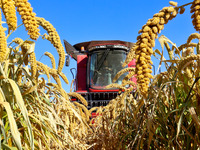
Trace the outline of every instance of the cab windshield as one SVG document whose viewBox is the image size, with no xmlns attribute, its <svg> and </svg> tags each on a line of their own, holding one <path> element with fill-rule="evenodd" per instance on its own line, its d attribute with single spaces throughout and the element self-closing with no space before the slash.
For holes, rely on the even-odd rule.
<svg viewBox="0 0 200 150">
<path fill-rule="evenodd" d="M 90 65 L 90 86 L 91 88 L 102 89 L 106 86 L 112 83 L 112 81 L 115 75 L 122 69 L 122 65 L 125 60 L 126 56 L 126 51 L 122 50 L 109 49 L 106 49 L 102 50 L 95 51 L 91 54 Z M 122 80 L 125 76 L 125 74 L 124 73 L 116 82 L 116 83 L 121 84 Z"/>
</svg>

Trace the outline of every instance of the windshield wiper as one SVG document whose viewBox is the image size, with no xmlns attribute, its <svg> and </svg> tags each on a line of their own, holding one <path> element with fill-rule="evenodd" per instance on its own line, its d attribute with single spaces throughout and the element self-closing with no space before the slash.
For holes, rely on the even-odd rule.
<svg viewBox="0 0 200 150">
<path fill-rule="evenodd" d="M 97 74 L 97 73 L 100 69 L 102 67 L 103 63 L 107 57 L 110 51 L 110 49 L 107 49 L 103 54 L 100 59 L 99 64 L 98 62 L 97 68 L 98 69 L 94 70 L 94 80 L 96 78 Z"/>
<path fill-rule="evenodd" d="M 99 71 L 101 67 L 103 64 L 103 63 L 108 55 L 108 54 L 110 50 L 111 49 L 107 49 L 104 53 L 100 59 L 100 60 L 97 66 L 97 71 Z"/>
</svg>

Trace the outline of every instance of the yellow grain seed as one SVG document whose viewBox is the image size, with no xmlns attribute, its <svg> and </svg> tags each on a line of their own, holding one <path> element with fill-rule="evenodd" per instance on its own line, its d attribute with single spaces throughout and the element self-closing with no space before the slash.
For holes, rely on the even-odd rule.
<svg viewBox="0 0 200 150">
<path fill-rule="evenodd" d="M 148 21 L 146 23 L 147 26 L 150 26 L 152 22 L 152 19 L 148 19 Z"/>
<path fill-rule="evenodd" d="M 140 46 L 140 48 L 148 48 L 147 44 L 143 43 L 141 43 Z"/>
<path fill-rule="evenodd" d="M 21 16 L 23 23 L 26 29 L 27 31 L 28 29 L 28 35 L 30 35 L 30 38 L 34 40 L 36 40 L 39 36 L 39 31 L 36 19 L 35 16 L 37 15 L 31 10 L 33 10 L 30 4 L 27 0 L 14 0 L 15 4 L 15 5 L 17 8 L 17 10 Z"/>
<path fill-rule="evenodd" d="M 171 13 L 166 13 L 165 16 L 165 20 L 169 20 L 170 16 L 171 18 Z"/>
<path fill-rule="evenodd" d="M 150 46 L 148 47 L 155 47 L 155 40 L 150 40 L 149 42 Z"/>
<path fill-rule="evenodd" d="M 160 25 L 158 24 L 157 23 L 158 33 L 162 30 L 164 29 L 164 25 Z"/>
<path fill-rule="evenodd" d="M 147 43 L 147 45 L 148 47 L 152 47 L 153 42 L 152 42 L 152 39 L 151 42 L 149 41 L 149 43 Z M 152 44 L 151 43 L 152 42 Z M 154 46 L 153 47 L 154 47 Z"/>
<path fill-rule="evenodd" d="M 142 62 L 146 61 L 146 58 L 141 56 L 139 59 L 141 63 Z"/>
<path fill-rule="evenodd" d="M 174 7 L 170 6 L 165 8 L 168 10 L 166 11 L 170 13 L 174 12 L 175 8 L 174 10 Z"/>
<path fill-rule="evenodd" d="M 50 59 L 52 64 L 52 68 L 55 69 L 56 69 L 56 65 L 54 56 L 49 52 L 45 52 L 44 55 L 48 56 Z"/>
<path fill-rule="evenodd" d="M 146 55 L 146 53 L 142 52 L 140 54 L 141 57 L 145 57 Z"/>
<path fill-rule="evenodd" d="M 200 0 L 195 0 L 194 4 L 199 4 L 200 2 Z"/>
<path fill-rule="evenodd" d="M 159 18 L 164 17 L 165 13 L 164 12 L 160 12 L 155 14 L 154 13 L 153 17 L 161 17 Z"/>
<path fill-rule="evenodd" d="M 153 49 L 151 48 L 147 48 L 149 54 L 153 54 Z"/>
<path fill-rule="evenodd" d="M 175 9 L 172 13 L 169 19 L 170 20 L 172 20 L 175 16 L 176 18 L 176 16 L 178 13 L 178 9 Z"/>
<path fill-rule="evenodd" d="M 144 77 L 148 77 L 146 78 L 152 79 L 153 77 L 150 73 L 146 73 L 145 72 Z"/>
<path fill-rule="evenodd" d="M 147 32 L 151 31 L 151 28 L 149 26 L 145 25 L 142 30 L 142 32 Z"/>
<path fill-rule="evenodd" d="M 199 16 L 200 12 L 199 11 L 195 11 L 192 15 L 191 17 L 192 19 L 198 16 Z"/>
<path fill-rule="evenodd" d="M 149 41 L 157 39 L 157 34 L 156 34 L 152 32 L 150 35 L 149 33 L 150 39 Z M 158 34 L 161 30 L 158 28 L 159 29 L 158 32 Z M 158 24 L 157 26 L 159 26 Z"/>
<path fill-rule="evenodd" d="M 136 63 L 136 69 L 141 70 L 143 70 L 141 68 L 143 67 L 138 63 Z"/>
<path fill-rule="evenodd" d="M 165 20 L 162 16 L 160 19 L 160 23 L 158 23 L 162 25 L 166 24 Z"/>
<path fill-rule="evenodd" d="M 142 74 L 140 75 L 139 76 L 138 74 L 137 79 L 143 79 L 144 77 L 144 75 Z"/>
<path fill-rule="evenodd" d="M 149 35 L 149 33 L 145 32 L 141 34 L 140 37 L 142 38 L 146 38 L 151 39 Z M 139 40 L 139 39 L 138 38 L 138 40 Z"/>
<path fill-rule="evenodd" d="M 152 26 L 155 25 L 159 24 L 160 20 L 160 17 L 154 17 L 151 23 Z"/>
<path fill-rule="evenodd" d="M 141 51 L 145 53 L 147 53 L 147 48 L 142 48 Z"/>
<path fill-rule="evenodd" d="M 157 26 L 153 26 L 152 29 L 154 33 L 158 33 L 158 29 Z"/>
<path fill-rule="evenodd" d="M 148 39 L 147 38 L 143 38 L 142 41 L 144 43 L 148 43 Z"/>
<path fill-rule="evenodd" d="M 200 4 L 199 6 L 198 4 L 194 6 L 194 10 L 199 10 L 200 8 Z M 192 12 L 192 11 L 191 10 L 191 12 Z"/>
<path fill-rule="evenodd" d="M 143 71 L 142 70 L 138 70 L 137 75 L 139 75 L 143 73 Z"/>
<path fill-rule="evenodd" d="M 149 82 L 151 80 L 148 78 L 144 78 L 145 82 Z"/>
<path fill-rule="evenodd" d="M 145 71 L 143 72 L 148 73 L 152 73 L 152 70 L 148 68 L 143 70 Z"/>
<path fill-rule="evenodd" d="M 177 7 L 178 3 L 173 1 L 170 1 L 169 4 L 173 6 Z"/>
<path fill-rule="evenodd" d="M 83 105 L 88 106 L 88 103 L 83 96 L 75 92 L 71 92 L 67 94 L 70 95 L 68 96 L 74 97 L 81 101 L 83 104 Z"/>
<path fill-rule="evenodd" d="M 2 0 L 1 2 L 2 8 L 1 6 L 4 15 L 6 19 L 6 21 L 8 25 L 9 30 L 14 30 L 12 31 L 16 30 L 17 24 L 17 20 L 15 6 L 14 4 L 16 3 L 12 0 Z"/>
<path fill-rule="evenodd" d="M 149 65 L 145 64 L 146 65 L 143 65 L 139 68 L 143 68 L 141 70 L 149 68 Z M 138 68 L 137 68 L 138 70 L 140 69 Z"/>
<path fill-rule="evenodd" d="M 152 65 L 151 64 L 147 64 L 149 69 L 152 69 Z"/>
<path fill-rule="evenodd" d="M 142 33 L 142 29 L 141 28 L 138 32 L 138 34 Z"/>
<path fill-rule="evenodd" d="M 152 64 L 154 63 L 150 60 L 147 60 L 148 64 L 154 65 Z"/>
</svg>

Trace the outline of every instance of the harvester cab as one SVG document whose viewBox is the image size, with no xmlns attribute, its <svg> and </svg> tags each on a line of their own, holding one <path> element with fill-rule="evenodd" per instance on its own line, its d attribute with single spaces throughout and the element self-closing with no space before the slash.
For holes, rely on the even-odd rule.
<svg viewBox="0 0 200 150">
<path fill-rule="evenodd" d="M 134 45 L 130 42 L 121 41 L 117 40 L 109 41 L 92 41 L 75 44 L 73 47 L 71 44 L 64 40 L 64 42 L 67 54 L 66 60 L 66 64 L 69 65 L 69 55 L 77 61 L 77 71 L 75 83 L 76 87 L 75 86 L 75 91 L 83 96 L 88 102 L 88 108 L 91 108 L 95 106 L 103 106 L 107 105 L 110 100 L 115 98 L 118 93 L 118 89 L 113 88 L 111 89 L 104 89 L 107 85 L 111 84 L 114 77 L 122 68 L 122 65 L 130 48 Z M 122 80 L 125 76 L 124 74 L 115 82 L 121 84 Z M 135 60 L 134 60 L 126 67 L 135 67 Z M 134 76 L 131 80 L 136 82 L 136 78 Z M 74 97 L 72 100 L 76 100 Z"/>
</svg>

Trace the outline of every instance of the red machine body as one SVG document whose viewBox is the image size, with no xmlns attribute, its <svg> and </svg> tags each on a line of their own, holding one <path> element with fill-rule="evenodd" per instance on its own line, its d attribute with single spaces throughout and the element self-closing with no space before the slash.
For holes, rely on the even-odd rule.
<svg viewBox="0 0 200 150">
<path fill-rule="evenodd" d="M 85 97 L 88 102 L 88 108 L 91 108 L 95 106 L 105 106 L 110 100 L 115 98 L 118 94 L 118 89 L 105 89 L 105 85 L 106 86 L 112 83 L 112 80 L 118 71 L 122 70 L 122 64 L 124 61 L 129 50 L 134 44 L 130 42 L 121 41 L 117 40 L 111 41 L 91 41 L 87 42 L 79 43 L 73 46 L 68 43 L 68 42 L 64 40 L 66 52 L 74 58 L 77 62 L 77 70 L 75 87 L 75 91 Z M 127 67 L 135 67 L 135 60 L 131 61 Z M 120 84 L 122 79 L 125 75 L 116 81 Z M 130 79 L 136 83 L 136 79 L 134 76 Z"/>
</svg>

